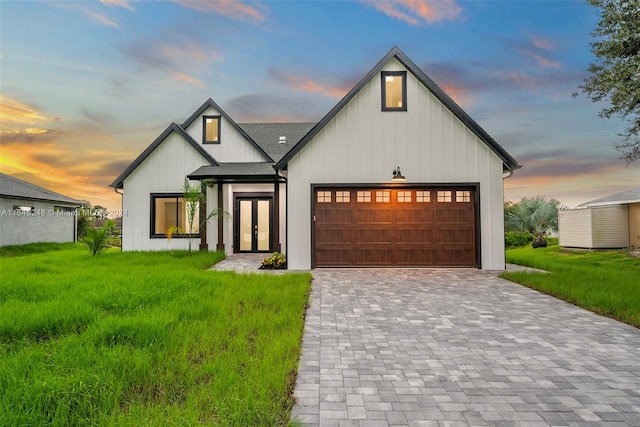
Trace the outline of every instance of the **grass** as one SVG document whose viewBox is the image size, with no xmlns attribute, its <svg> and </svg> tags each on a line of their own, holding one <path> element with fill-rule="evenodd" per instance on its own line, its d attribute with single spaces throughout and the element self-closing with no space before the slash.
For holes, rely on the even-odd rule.
<svg viewBox="0 0 640 427">
<path fill-rule="evenodd" d="M 310 274 L 271 275 L 267 274 L 238 275 L 232 272 L 206 271 L 208 267 L 224 256 L 220 253 L 157 252 L 153 253 L 108 251 L 94 258 L 82 244 L 48 245 L 2 248 L 0 263 L 0 425 L 22 426 L 31 425 L 67 426 L 72 425 L 127 426 L 203 425 L 230 426 L 287 425 L 292 404 L 291 395 L 298 363 L 305 311 L 310 287 Z"/>
<path fill-rule="evenodd" d="M 555 245 L 550 247 L 534 249 L 532 247 L 507 250 L 507 262 L 531 267 L 548 271 L 550 274 L 519 272 L 505 272 L 500 276 L 580 306 L 596 313 L 610 317 L 640 328 L 640 258 L 629 256 L 628 250 L 586 251 L 567 250 Z"/>
</svg>

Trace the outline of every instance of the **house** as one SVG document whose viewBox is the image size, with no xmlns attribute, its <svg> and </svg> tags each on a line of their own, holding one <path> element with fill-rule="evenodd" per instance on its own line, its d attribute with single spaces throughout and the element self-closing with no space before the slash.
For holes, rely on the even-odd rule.
<svg viewBox="0 0 640 427">
<path fill-rule="evenodd" d="M 110 185 L 123 194 L 123 250 L 160 250 L 187 246 L 185 241 L 167 241 L 166 232 L 172 225 L 197 235 L 201 248 L 222 249 L 228 253 L 281 251 L 287 254 L 289 269 L 352 266 L 456 266 L 504 270 L 503 205 L 503 179 L 519 167 L 516 161 L 397 47 L 392 48 L 318 123 L 237 123 L 210 98 L 182 124 L 173 123 Z M 185 176 L 195 182 L 206 181 L 206 210 L 222 209 L 232 215 L 198 230 L 187 230 L 181 189 Z"/>
<path fill-rule="evenodd" d="M 0 173 L 0 246 L 24 244 L 38 242 L 76 242 L 77 229 L 76 210 L 81 206 L 82 202 L 5 174 Z"/>
<path fill-rule="evenodd" d="M 582 204 L 576 209 L 559 211 L 559 230 L 560 236 L 559 245 L 567 247 L 594 249 L 640 247 L 640 186 Z"/>
</svg>

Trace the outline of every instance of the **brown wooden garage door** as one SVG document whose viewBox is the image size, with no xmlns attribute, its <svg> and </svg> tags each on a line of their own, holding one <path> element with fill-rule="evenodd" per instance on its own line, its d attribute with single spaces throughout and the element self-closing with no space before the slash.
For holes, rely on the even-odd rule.
<svg viewBox="0 0 640 427">
<path fill-rule="evenodd" d="M 457 266 L 476 267 L 475 193 L 473 188 L 462 188 L 354 189 L 316 188 L 314 192 L 314 226 L 313 243 L 315 267 L 343 266 Z"/>
</svg>

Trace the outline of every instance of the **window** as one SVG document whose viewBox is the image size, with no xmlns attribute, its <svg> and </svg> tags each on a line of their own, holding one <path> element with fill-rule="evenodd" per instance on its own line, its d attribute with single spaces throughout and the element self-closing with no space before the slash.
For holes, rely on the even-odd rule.
<svg viewBox="0 0 640 427">
<path fill-rule="evenodd" d="M 430 191 L 426 191 L 420 190 L 416 192 L 416 202 L 422 203 L 426 203 L 430 202 Z"/>
<path fill-rule="evenodd" d="M 397 201 L 400 203 L 410 202 L 412 201 L 412 197 L 411 191 L 398 191 L 397 194 Z"/>
<path fill-rule="evenodd" d="M 406 98 L 406 71 L 400 72 L 382 72 L 382 111 L 407 111 Z"/>
<path fill-rule="evenodd" d="M 336 202 L 341 203 L 346 203 L 350 202 L 350 191 L 336 191 Z"/>
<path fill-rule="evenodd" d="M 18 205 L 14 205 L 13 208 L 14 211 L 18 211 L 22 213 L 31 213 L 35 211 L 34 207 L 32 206 Z"/>
<path fill-rule="evenodd" d="M 166 237 L 169 230 L 171 229 L 172 235 L 176 236 L 180 235 L 191 234 L 195 236 L 199 236 L 199 232 L 197 231 L 199 218 L 198 205 L 195 212 L 192 230 L 189 226 L 188 204 L 180 194 L 172 195 L 173 194 L 151 195 L 151 233 L 152 237 Z"/>
<path fill-rule="evenodd" d="M 470 191 L 456 191 L 456 202 L 460 203 L 461 202 L 465 203 L 466 202 L 470 202 Z"/>
<path fill-rule="evenodd" d="M 327 203 L 331 202 L 331 191 L 318 191 L 317 194 L 317 202 L 320 203 Z"/>
<path fill-rule="evenodd" d="M 451 202 L 452 200 L 452 191 L 437 191 L 437 201 L 440 202 Z"/>
<path fill-rule="evenodd" d="M 390 202 L 390 191 L 376 191 L 376 202 L 381 203 Z"/>
<path fill-rule="evenodd" d="M 371 202 L 371 191 L 357 191 L 357 202 Z"/>
<path fill-rule="evenodd" d="M 203 143 L 208 144 L 220 144 L 220 122 L 221 124 L 220 116 L 203 116 Z"/>
</svg>

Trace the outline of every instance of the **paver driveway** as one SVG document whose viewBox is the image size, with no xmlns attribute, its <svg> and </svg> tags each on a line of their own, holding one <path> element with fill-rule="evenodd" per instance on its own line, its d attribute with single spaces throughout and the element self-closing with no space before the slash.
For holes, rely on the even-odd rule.
<svg viewBox="0 0 640 427">
<path fill-rule="evenodd" d="M 495 272 L 460 269 L 321 269 L 313 271 L 311 305 L 307 313 L 301 362 L 295 392 L 297 400 L 291 417 L 305 425 L 336 426 L 367 426 L 407 425 L 426 426 L 511 425 L 640 426 L 640 330 L 597 315 L 516 284 L 497 278 Z"/>
</svg>

